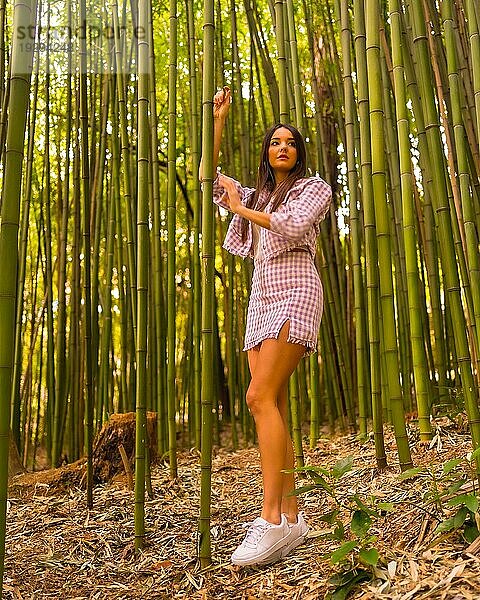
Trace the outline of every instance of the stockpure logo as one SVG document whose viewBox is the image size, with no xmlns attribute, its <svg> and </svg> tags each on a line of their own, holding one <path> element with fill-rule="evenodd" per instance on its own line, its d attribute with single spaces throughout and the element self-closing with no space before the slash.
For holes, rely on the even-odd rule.
<svg viewBox="0 0 480 600">
<path fill-rule="evenodd" d="M 91 73 L 118 72 L 132 73 L 137 71 L 135 47 L 138 43 L 149 43 L 149 37 L 145 28 L 132 23 L 115 26 L 112 22 L 108 22 L 95 15 L 74 26 L 65 25 L 60 22 L 65 16 L 60 14 L 46 25 L 45 15 L 36 26 L 32 25 L 14 27 L 12 34 L 17 53 L 25 53 L 31 60 L 34 55 L 40 71 L 59 73 L 77 72 L 80 67 L 80 57 L 83 53 L 83 69 Z M 120 50 L 127 47 L 128 60 Z"/>
<path fill-rule="evenodd" d="M 115 40 L 115 31 L 113 25 L 106 25 L 100 28 L 96 25 L 85 22 L 81 26 L 74 28 L 68 26 L 62 27 L 56 26 L 47 28 L 41 25 L 37 27 L 31 25 L 27 27 L 19 26 L 17 29 L 17 38 L 20 40 L 27 40 L 34 42 L 39 37 L 46 35 L 51 39 L 65 39 L 72 40 L 76 39 L 93 40 L 98 40 L 103 37 L 106 41 L 111 41 Z M 146 39 L 146 33 L 144 28 L 138 26 L 132 28 L 131 32 L 135 38 L 141 40 Z M 130 31 L 126 26 L 120 26 L 117 37 L 119 39 L 126 33 Z"/>
</svg>

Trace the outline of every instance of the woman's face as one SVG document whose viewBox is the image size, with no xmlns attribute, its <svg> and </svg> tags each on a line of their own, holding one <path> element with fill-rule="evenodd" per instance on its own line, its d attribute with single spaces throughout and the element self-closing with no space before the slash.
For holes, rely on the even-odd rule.
<svg viewBox="0 0 480 600">
<path fill-rule="evenodd" d="M 280 127 L 273 133 L 268 150 L 268 156 L 269 162 L 274 172 L 277 183 L 286 178 L 291 170 L 295 167 L 297 160 L 297 152 L 295 140 L 292 133 L 286 128 Z"/>
</svg>

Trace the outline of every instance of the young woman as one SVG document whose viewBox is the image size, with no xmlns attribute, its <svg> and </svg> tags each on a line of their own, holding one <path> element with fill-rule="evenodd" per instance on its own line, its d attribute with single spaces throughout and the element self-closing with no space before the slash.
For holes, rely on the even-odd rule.
<svg viewBox="0 0 480 600">
<path fill-rule="evenodd" d="M 288 495 L 295 488 L 294 473 L 285 474 L 281 471 L 294 468 L 294 454 L 288 427 L 288 380 L 302 357 L 315 351 L 323 306 L 322 286 L 314 262 L 319 224 L 327 212 L 331 199 L 331 187 L 319 177 L 306 177 L 306 151 L 302 135 L 291 125 L 276 124 L 265 134 L 258 171 L 256 189 L 242 187 L 237 181 L 219 173 L 214 182 L 213 201 L 234 213 L 223 246 L 233 254 L 254 258 L 254 272 L 248 308 L 244 350 L 248 353 L 251 380 L 246 396 L 247 405 L 254 419 L 258 436 L 263 484 L 263 503 L 261 513 L 250 525 L 244 540 L 232 555 L 232 563 L 240 565 L 265 564 L 282 558 L 304 541 L 308 528 L 298 509 L 296 497 Z M 226 86 L 214 96 L 214 169 L 218 161 L 222 132 L 231 102 L 230 90 Z M 200 180 L 204 172 L 200 165 Z"/>
</svg>

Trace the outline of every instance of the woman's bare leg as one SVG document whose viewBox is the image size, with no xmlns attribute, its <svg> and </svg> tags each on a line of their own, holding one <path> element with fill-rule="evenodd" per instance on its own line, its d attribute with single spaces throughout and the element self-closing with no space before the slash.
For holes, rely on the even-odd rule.
<svg viewBox="0 0 480 600">
<path fill-rule="evenodd" d="M 288 380 L 278 393 L 277 403 L 287 434 L 287 439 L 284 465 L 283 469 L 290 470 L 294 468 L 295 461 L 294 456 L 293 446 L 288 427 Z M 287 496 L 295 487 L 295 475 L 292 473 L 283 475 L 283 484 L 281 506 L 281 512 L 287 515 L 288 521 L 293 523 L 297 521 L 298 507 L 297 496 Z M 250 372 L 252 377 L 256 367 L 260 348 L 260 346 L 248 351 L 248 360 Z"/>
<path fill-rule="evenodd" d="M 269 522 L 277 524 L 281 521 L 281 509 L 285 475 L 281 471 L 285 468 L 288 457 L 287 445 L 289 441 L 289 436 L 287 428 L 279 408 L 279 397 L 282 391 L 288 383 L 289 378 L 304 353 L 304 346 L 287 342 L 289 327 L 288 320 L 282 328 L 277 339 L 264 339 L 256 357 L 251 357 L 254 364 L 251 381 L 247 393 L 247 404 L 254 418 L 258 437 L 261 460 L 264 492 L 263 506 L 261 516 Z"/>
<path fill-rule="evenodd" d="M 287 495 L 295 489 L 295 477 L 294 473 L 288 473 L 283 475 L 283 484 L 281 508 L 281 512 L 285 514 L 289 522 L 294 523 L 297 521 L 298 509 L 297 497 Z M 278 399 L 278 405 L 280 413 L 282 417 L 287 435 L 287 440 L 284 465 L 284 470 L 290 470 L 294 468 L 295 462 L 293 446 L 292 440 L 288 428 L 288 381 L 280 392 Z"/>
<path fill-rule="evenodd" d="M 253 377 L 253 374 L 256 367 L 259 352 L 261 345 L 259 345 L 254 348 L 250 350 L 247 351 L 248 363 L 251 376 Z"/>
</svg>

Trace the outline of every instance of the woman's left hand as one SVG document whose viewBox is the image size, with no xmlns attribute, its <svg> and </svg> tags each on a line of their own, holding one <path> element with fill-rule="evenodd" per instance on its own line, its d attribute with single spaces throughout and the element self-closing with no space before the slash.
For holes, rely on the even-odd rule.
<svg viewBox="0 0 480 600">
<path fill-rule="evenodd" d="M 227 196 L 226 200 L 227 200 L 231 211 L 237 214 L 242 206 L 240 198 L 236 184 L 234 180 L 222 174 L 219 174 L 219 183 L 225 190 Z"/>
</svg>

